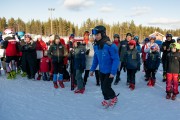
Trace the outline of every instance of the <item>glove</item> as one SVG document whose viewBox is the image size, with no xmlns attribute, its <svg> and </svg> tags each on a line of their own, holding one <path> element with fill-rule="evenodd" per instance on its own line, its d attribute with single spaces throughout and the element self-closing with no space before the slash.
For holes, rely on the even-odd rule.
<svg viewBox="0 0 180 120">
<path fill-rule="evenodd" d="M 86 52 L 86 55 L 89 55 L 90 50 L 89 48 Z"/>
</svg>

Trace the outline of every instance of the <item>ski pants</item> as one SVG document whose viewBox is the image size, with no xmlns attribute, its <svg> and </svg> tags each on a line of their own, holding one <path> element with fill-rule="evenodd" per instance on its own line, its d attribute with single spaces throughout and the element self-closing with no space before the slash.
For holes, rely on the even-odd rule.
<svg viewBox="0 0 180 120">
<path fill-rule="evenodd" d="M 116 95 L 114 91 L 111 86 L 112 83 L 114 78 L 109 78 L 110 74 L 105 74 L 100 72 L 100 76 L 101 86 L 102 93 L 104 97 L 105 100 L 113 99 Z"/>
<path fill-rule="evenodd" d="M 177 94 L 179 94 L 178 87 L 178 74 L 171 73 L 167 73 L 167 77 L 166 86 L 166 92 L 169 93 L 171 92 L 176 95 Z"/>
<path fill-rule="evenodd" d="M 135 75 L 137 70 L 135 69 L 127 69 L 127 83 L 135 84 Z"/>
</svg>

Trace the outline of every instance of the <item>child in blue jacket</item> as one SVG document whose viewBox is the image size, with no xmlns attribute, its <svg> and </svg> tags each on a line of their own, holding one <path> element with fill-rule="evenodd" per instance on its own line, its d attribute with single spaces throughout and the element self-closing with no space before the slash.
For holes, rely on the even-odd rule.
<svg viewBox="0 0 180 120">
<path fill-rule="evenodd" d="M 137 71 L 140 71 L 140 57 L 139 53 L 136 49 L 136 42 L 134 40 L 130 40 L 128 44 L 130 49 L 127 51 L 124 57 L 124 60 L 127 71 L 127 85 L 129 85 L 129 88 L 132 90 L 136 89 L 135 88 L 135 75 Z"/>
</svg>

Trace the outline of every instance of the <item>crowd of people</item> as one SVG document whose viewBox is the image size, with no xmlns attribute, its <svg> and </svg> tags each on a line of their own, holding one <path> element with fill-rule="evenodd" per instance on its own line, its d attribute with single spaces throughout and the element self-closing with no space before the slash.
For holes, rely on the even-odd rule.
<svg viewBox="0 0 180 120">
<path fill-rule="evenodd" d="M 32 79 L 48 81 L 52 81 L 55 89 L 59 87 L 63 88 L 65 87 L 64 82 L 71 81 L 73 88 L 76 88 L 73 93 L 84 93 L 89 76 L 93 76 L 95 72 L 96 85 L 101 87 L 102 93 L 104 97 L 103 106 L 112 106 L 116 103 L 118 99 L 116 94 L 110 85 L 114 82 L 114 85 L 118 85 L 121 80 L 121 71 L 127 72 L 127 84 L 131 90 L 135 90 L 135 84 L 136 74 L 140 69 L 141 63 L 143 66 L 143 70 L 145 74 L 145 81 L 147 81 L 147 86 L 152 87 L 156 84 L 156 74 L 161 62 L 163 67 L 163 82 L 166 82 L 166 98 L 169 99 L 175 100 L 178 93 L 178 86 L 180 69 L 180 37 L 174 40 L 171 34 L 166 34 L 166 39 L 160 48 L 156 42 L 156 36 L 151 35 L 144 39 L 141 46 L 139 41 L 139 37 L 127 32 L 125 40 L 121 40 L 119 34 L 114 34 L 112 41 L 106 34 L 106 28 L 101 25 L 94 27 L 91 32 L 87 31 L 84 32 L 84 38 L 81 40 L 76 40 L 74 34 L 71 34 L 67 43 L 58 35 L 50 35 L 50 39 L 46 44 L 43 40 L 41 35 L 37 36 L 36 40 L 32 40 L 31 34 L 22 32 L 13 33 L 12 29 L 7 29 L 2 33 L 0 35 L 0 48 L 1 52 L 0 54 L 1 60 L 0 67 L 4 69 L 6 72 L 7 79 L 15 79 L 17 74 L 19 74 L 23 77 L 27 77 L 28 79 Z M 161 59 L 161 52 L 163 53 Z"/>
</svg>

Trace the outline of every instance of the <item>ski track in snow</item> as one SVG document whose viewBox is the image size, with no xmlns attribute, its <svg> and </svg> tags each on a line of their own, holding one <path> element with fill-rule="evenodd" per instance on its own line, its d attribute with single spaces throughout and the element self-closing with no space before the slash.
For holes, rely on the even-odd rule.
<svg viewBox="0 0 180 120">
<path fill-rule="evenodd" d="M 86 90 L 84 94 L 74 94 L 74 92 L 70 90 L 70 82 L 65 83 L 65 89 L 58 88 L 54 90 L 52 82 L 40 81 L 34 81 L 23 78 L 18 75 L 15 80 L 7 80 L 5 75 L 0 76 L 0 120 L 111 120 L 163 120 L 176 119 L 180 118 L 180 99 L 179 95 L 175 101 L 170 100 L 166 100 L 165 85 L 162 81 L 162 68 L 161 66 L 156 76 L 157 78 L 156 86 L 152 88 L 146 86 L 147 82 L 144 81 L 144 73 L 140 71 L 136 75 L 136 89 L 133 91 L 129 90 L 128 86 L 126 86 L 126 73 L 122 72 L 121 77 L 120 83 L 116 86 L 113 85 L 113 88 L 117 94 L 120 93 L 118 97 L 118 102 L 116 106 L 112 109 L 103 109 L 101 105 L 101 101 L 103 100 L 100 87 L 95 86 L 95 77 L 89 77 L 86 87 Z"/>
</svg>

